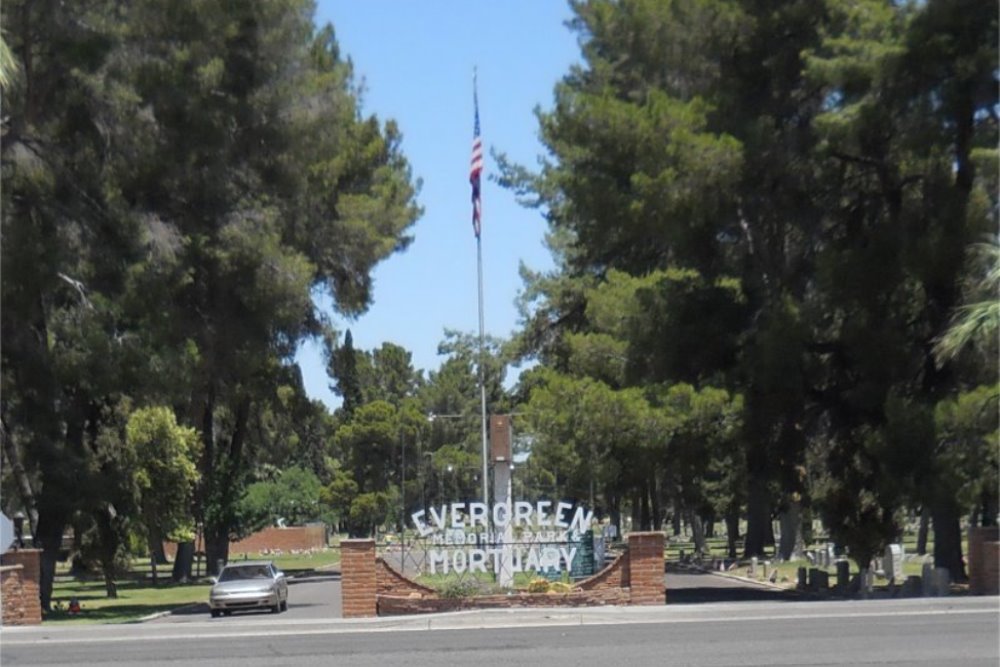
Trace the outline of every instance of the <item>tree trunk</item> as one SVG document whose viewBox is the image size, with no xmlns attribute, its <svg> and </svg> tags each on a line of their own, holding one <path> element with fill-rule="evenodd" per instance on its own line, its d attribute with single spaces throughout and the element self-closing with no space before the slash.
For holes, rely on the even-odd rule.
<svg viewBox="0 0 1000 667">
<path fill-rule="evenodd" d="M 605 495 L 608 499 L 610 510 L 610 517 L 612 525 L 614 525 L 616 530 L 616 539 L 620 540 L 622 534 L 620 501 L 618 495 L 614 493 L 609 492 Z"/>
<path fill-rule="evenodd" d="M 778 556 L 783 561 L 791 560 L 803 552 L 803 545 L 801 529 L 801 502 L 790 500 L 787 509 L 780 514 L 781 533 Z"/>
<path fill-rule="evenodd" d="M 219 533 L 210 534 L 206 533 L 205 539 L 206 557 L 207 561 L 206 570 L 207 574 L 212 575 L 218 575 L 221 570 L 220 563 L 224 565 L 228 560 L 228 553 L 229 545 L 228 532 L 219 534 Z"/>
<path fill-rule="evenodd" d="M 75 578 L 79 578 L 87 574 L 91 570 L 90 564 L 86 560 L 83 554 L 83 542 L 82 537 L 84 531 L 81 520 L 77 519 L 73 524 L 73 551 L 71 559 L 71 564 L 70 575 Z"/>
<path fill-rule="evenodd" d="M 952 582 L 963 582 L 967 580 L 962 558 L 961 541 L 961 532 L 957 504 L 953 499 L 949 498 L 935 503 L 932 509 L 932 517 L 935 535 L 934 548 L 934 558 L 935 566 L 949 569 Z"/>
<path fill-rule="evenodd" d="M 157 565 L 165 565 L 169 563 L 163 545 L 163 534 L 156 528 L 150 528 L 148 537 L 150 556 L 154 559 Z"/>
<path fill-rule="evenodd" d="M 172 581 L 180 583 L 187 583 L 192 577 L 192 565 L 195 549 L 195 543 L 192 541 L 177 543 L 172 573 Z"/>
<path fill-rule="evenodd" d="M 704 529 L 702 520 L 698 513 L 688 509 L 685 512 L 685 517 L 692 529 L 692 540 L 694 543 L 694 551 L 696 555 L 700 555 L 706 553 L 706 547 Z"/>
<path fill-rule="evenodd" d="M 30 480 L 23 467 L 20 449 L 10 435 L 5 423 L 0 422 L 0 442 L 2 442 L 2 452 L 7 461 L 7 468 L 13 477 L 19 491 L 21 503 L 27 514 L 31 536 L 37 535 L 38 523 L 38 513 L 36 508 L 35 497 Z"/>
<path fill-rule="evenodd" d="M 43 510 L 39 514 L 38 530 L 36 534 L 36 547 L 40 545 L 42 549 L 40 564 L 40 572 L 39 591 L 41 606 L 44 611 L 51 611 L 51 602 L 55 571 L 61 547 L 62 535 L 65 524 L 64 520 L 54 512 L 47 512 Z"/>
<path fill-rule="evenodd" d="M 641 508 L 641 498 L 639 492 L 632 492 L 632 505 L 631 509 L 632 527 L 633 530 L 641 530 L 642 521 Z"/>
<path fill-rule="evenodd" d="M 739 529 L 739 503 L 733 502 L 728 506 L 725 517 L 727 534 L 728 556 L 733 559 L 737 558 L 738 553 Z"/>
<path fill-rule="evenodd" d="M 919 555 L 925 555 L 927 552 L 927 547 L 930 518 L 930 513 L 926 505 L 921 511 L 916 547 L 917 553 Z"/>
<path fill-rule="evenodd" d="M 992 527 L 997 526 L 998 520 L 998 495 L 995 489 L 989 488 L 985 488 L 982 492 L 980 501 L 981 505 L 981 519 L 980 523 L 982 527 Z"/>
<path fill-rule="evenodd" d="M 716 516 L 714 511 L 709 511 L 702 516 L 702 519 L 706 538 L 715 538 L 715 530 Z"/>
<path fill-rule="evenodd" d="M 771 532 L 770 502 L 766 482 L 758 475 L 751 475 L 748 484 L 747 513 L 747 532 L 745 538 L 744 557 L 749 558 L 755 556 L 761 557 L 765 556 L 765 548 L 768 542 L 768 537 Z"/>
<path fill-rule="evenodd" d="M 109 508 L 97 510 L 95 518 L 98 530 L 100 563 L 106 590 L 106 598 L 117 599 L 117 587 L 115 582 L 116 568 L 116 557 L 120 544 L 120 539 L 114 525 L 114 519 Z"/>
<path fill-rule="evenodd" d="M 642 490 L 641 495 L 641 530 L 646 531 L 652 530 L 652 519 L 650 503 L 650 490 L 647 483 Z"/>
</svg>

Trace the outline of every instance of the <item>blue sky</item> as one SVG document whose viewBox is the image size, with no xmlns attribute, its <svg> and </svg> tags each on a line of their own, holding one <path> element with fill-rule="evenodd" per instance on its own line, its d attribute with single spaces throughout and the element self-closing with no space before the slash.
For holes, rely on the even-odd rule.
<svg viewBox="0 0 1000 667">
<path fill-rule="evenodd" d="M 425 213 L 410 230 L 415 239 L 408 250 L 385 259 L 374 271 L 374 303 L 367 313 L 353 321 L 331 312 L 339 330 L 351 329 L 356 348 L 370 350 L 389 340 L 411 351 L 415 368 L 435 371 L 443 359 L 436 354 L 446 328 L 478 333 L 476 246 L 472 227 L 468 175 L 473 125 L 472 74 L 478 68 L 480 118 L 484 147 L 505 153 L 514 161 L 534 168 L 542 152 L 534 107 L 552 107 L 554 85 L 580 57 L 576 37 L 564 24 L 572 13 L 564 0 L 420 0 L 318 0 L 316 23 L 333 23 L 342 54 L 354 62 L 356 80 L 364 82 L 363 113 L 396 120 L 403 134 L 402 149 L 423 186 L 418 199 Z M 487 179 L 483 183 L 483 253 L 485 333 L 507 338 L 518 325 L 514 301 L 522 285 L 517 271 L 520 261 L 535 270 L 552 268 L 552 259 L 543 244 L 546 223 L 538 212 L 519 207 L 514 196 Z M 340 400 L 332 394 L 318 345 L 305 344 L 298 356 L 308 394 L 335 406 Z M 487 154 L 485 177 L 496 173 L 494 160 Z"/>
</svg>

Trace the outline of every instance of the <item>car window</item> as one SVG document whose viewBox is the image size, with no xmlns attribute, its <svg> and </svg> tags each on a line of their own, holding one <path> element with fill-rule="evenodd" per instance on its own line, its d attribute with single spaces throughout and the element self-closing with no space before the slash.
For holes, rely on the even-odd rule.
<svg viewBox="0 0 1000 667">
<path fill-rule="evenodd" d="M 255 566 L 233 566 L 224 568 L 219 578 L 219 582 L 253 579 L 267 579 L 272 578 L 270 571 L 270 567 L 266 565 L 257 565 Z"/>
</svg>

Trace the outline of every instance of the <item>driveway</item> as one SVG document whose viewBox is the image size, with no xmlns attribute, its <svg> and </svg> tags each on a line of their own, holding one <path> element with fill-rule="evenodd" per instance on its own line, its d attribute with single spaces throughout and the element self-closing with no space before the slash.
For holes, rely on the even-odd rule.
<svg viewBox="0 0 1000 667">
<path fill-rule="evenodd" d="M 288 611 L 275 615 L 266 610 L 260 611 L 238 612 L 232 615 L 213 619 L 210 615 L 207 603 L 186 608 L 153 620 L 148 623 L 167 624 L 202 622 L 209 621 L 213 623 L 261 623 L 272 622 L 276 619 L 289 620 L 304 620 L 342 617 L 340 574 L 331 574 L 289 580 Z"/>
</svg>

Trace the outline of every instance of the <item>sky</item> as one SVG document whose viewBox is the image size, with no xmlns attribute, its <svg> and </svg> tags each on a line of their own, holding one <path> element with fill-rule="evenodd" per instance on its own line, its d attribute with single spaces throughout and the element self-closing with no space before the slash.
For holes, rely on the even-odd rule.
<svg viewBox="0 0 1000 667">
<path fill-rule="evenodd" d="M 546 226 L 540 211 L 520 207 L 514 195 L 490 180 L 498 172 L 490 150 L 506 154 L 514 162 L 534 169 L 545 151 L 539 140 L 534 108 L 552 109 L 554 86 L 580 58 L 577 37 L 564 24 L 572 15 L 566 0 L 420 0 L 317 0 L 316 25 L 333 24 L 342 55 L 353 62 L 356 82 L 363 82 L 362 113 L 396 121 L 402 133 L 402 150 L 422 187 L 417 197 L 424 213 L 407 232 L 415 238 L 409 248 L 382 261 L 374 270 L 373 304 L 366 314 L 351 320 L 334 312 L 327 301 L 319 303 L 341 332 L 351 329 L 355 349 L 372 350 L 389 341 L 411 351 L 415 369 L 436 370 L 444 359 L 436 353 L 446 329 L 478 334 L 478 301 L 476 243 L 472 228 L 469 175 L 473 126 L 473 71 L 477 69 L 481 135 L 487 152 L 482 191 L 483 213 L 482 245 L 485 334 L 507 339 L 519 324 L 515 300 L 523 285 L 517 269 L 522 261 L 530 270 L 551 270 L 553 261 L 543 242 Z M 333 407 L 341 401 L 331 393 L 320 345 L 308 341 L 297 356 L 308 395 Z"/>
</svg>

